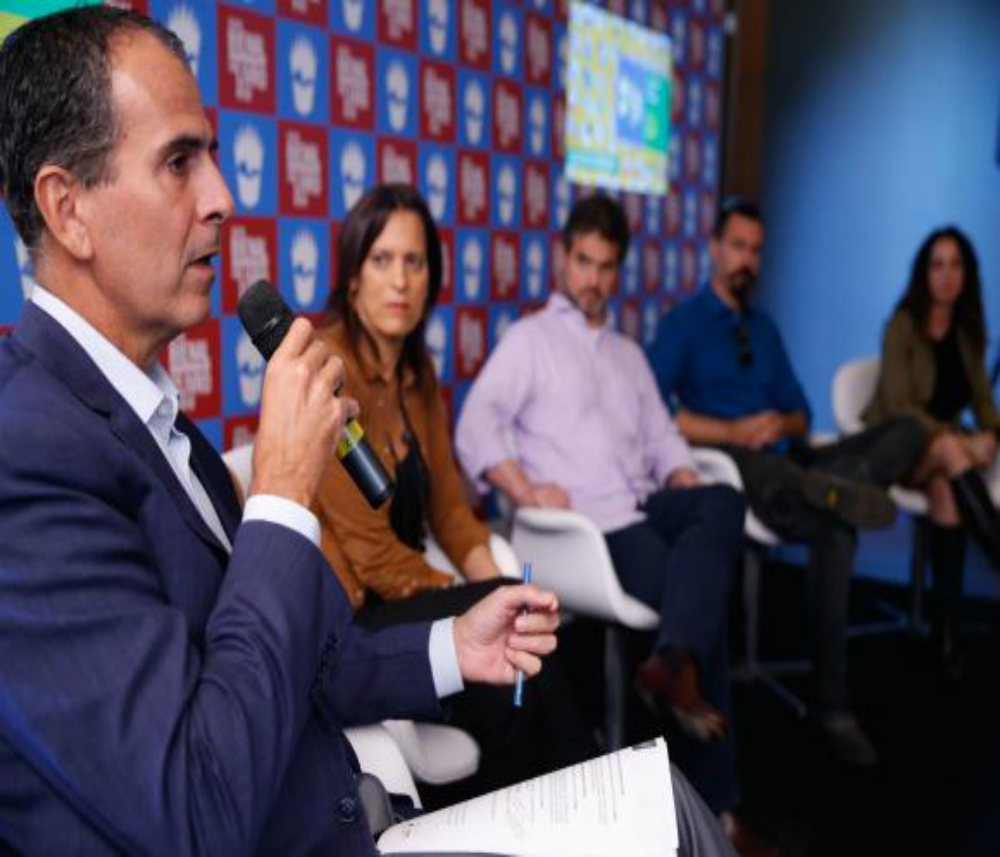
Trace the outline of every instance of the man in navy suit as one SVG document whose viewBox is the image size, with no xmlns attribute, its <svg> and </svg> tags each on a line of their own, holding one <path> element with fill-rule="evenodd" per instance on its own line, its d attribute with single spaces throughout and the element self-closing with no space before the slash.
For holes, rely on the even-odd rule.
<svg viewBox="0 0 1000 857">
<path fill-rule="evenodd" d="M 374 854 L 374 845 L 354 784 L 358 765 L 341 729 L 391 716 L 438 718 L 441 698 L 460 690 L 464 681 L 510 683 L 519 669 L 532 676 L 555 645 L 557 599 L 532 586 L 503 587 L 456 619 L 366 633 L 351 626 L 351 606 L 318 548 L 319 526 L 309 508 L 340 429 L 357 404 L 336 396 L 343 367 L 298 319 L 268 365 L 254 456 L 254 479 L 242 517 L 224 463 L 178 407 L 178 391 L 157 360 L 170 341 L 209 316 L 212 263 L 233 202 L 212 157 L 215 144 L 179 40 L 158 25 L 133 13 L 91 5 L 22 26 L 0 49 L 0 192 L 34 264 L 37 287 L 12 335 L 0 344 L 0 847 L 32 854 Z M 727 854 L 720 832 L 689 785 L 675 772 L 674 789 L 683 854 Z"/>
</svg>

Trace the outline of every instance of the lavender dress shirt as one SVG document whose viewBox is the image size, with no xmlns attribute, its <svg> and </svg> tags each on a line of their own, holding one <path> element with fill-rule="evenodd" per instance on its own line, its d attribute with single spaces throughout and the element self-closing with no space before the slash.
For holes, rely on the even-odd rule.
<svg viewBox="0 0 1000 857">
<path fill-rule="evenodd" d="M 531 482 L 556 482 L 569 493 L 573 508 L 590 517 L 604 533 L 644 520 L 638 505 L 662 486 L 674 469 L 694 467 L 688 446 L 667 412 L 644 354 L 633 341 L 607 327 L 591 328 L 582 313 L 562 294 L 554 294 L 543 310 L 512 325 L 494 350 L 466 398 L 456 434 L 457 453 L 468 474 L 483 488 L 484 471 L 506 460 L 516 460 Z"/>
</svg>

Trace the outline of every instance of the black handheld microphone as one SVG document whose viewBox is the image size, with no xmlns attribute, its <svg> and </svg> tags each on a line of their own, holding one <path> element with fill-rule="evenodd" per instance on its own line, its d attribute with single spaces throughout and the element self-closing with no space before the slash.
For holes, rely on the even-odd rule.
<svg viewBox="0 0 1000 857">
<path fill-rule="evenodd" d="M 238 313 L 244 328 L 265 360 L 269 360 L 285 337 L 294 319 L 292 312 L 274 287 L 265 280 L 259 280 L 247 289 L 238 304 Z M 378 508 L 393 494 L 394 486 L 382 464 L 366 439 L 358 420 L 352 419 L 345 425 L 336 447 L 336 455 L 372 508 Z"/>
</svg>

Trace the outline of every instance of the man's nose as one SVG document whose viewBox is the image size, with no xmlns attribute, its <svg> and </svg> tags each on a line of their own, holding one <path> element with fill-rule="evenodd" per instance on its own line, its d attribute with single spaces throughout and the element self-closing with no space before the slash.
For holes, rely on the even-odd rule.
<svg viewBox="0 0 1000 857">
<path fill-rule="evenodd" d="M 203 219 L 221 224 L 230 218 L 235 210 L 235 203 L 224 178 L 214 160 L 210 159 L 206 174 L 202 197 Z"/>
</svg>

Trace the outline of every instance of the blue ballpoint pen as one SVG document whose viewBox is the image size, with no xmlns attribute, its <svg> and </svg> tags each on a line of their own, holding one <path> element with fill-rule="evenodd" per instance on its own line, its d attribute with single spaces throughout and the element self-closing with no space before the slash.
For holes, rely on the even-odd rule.
<svg viewBox="0 0 1000 857">
<path fill-rule="evenodd" d="M 523 670 L 518 670 L 516 675 L 513 698 L 513 705 L 516 707 L 522 707 L 523 699 L 523 690 L 525 677 Z M 526 562 L 523 571 L 523 583 L 528 585 L 531 581 L 531 564 Z"/>
</svg>

